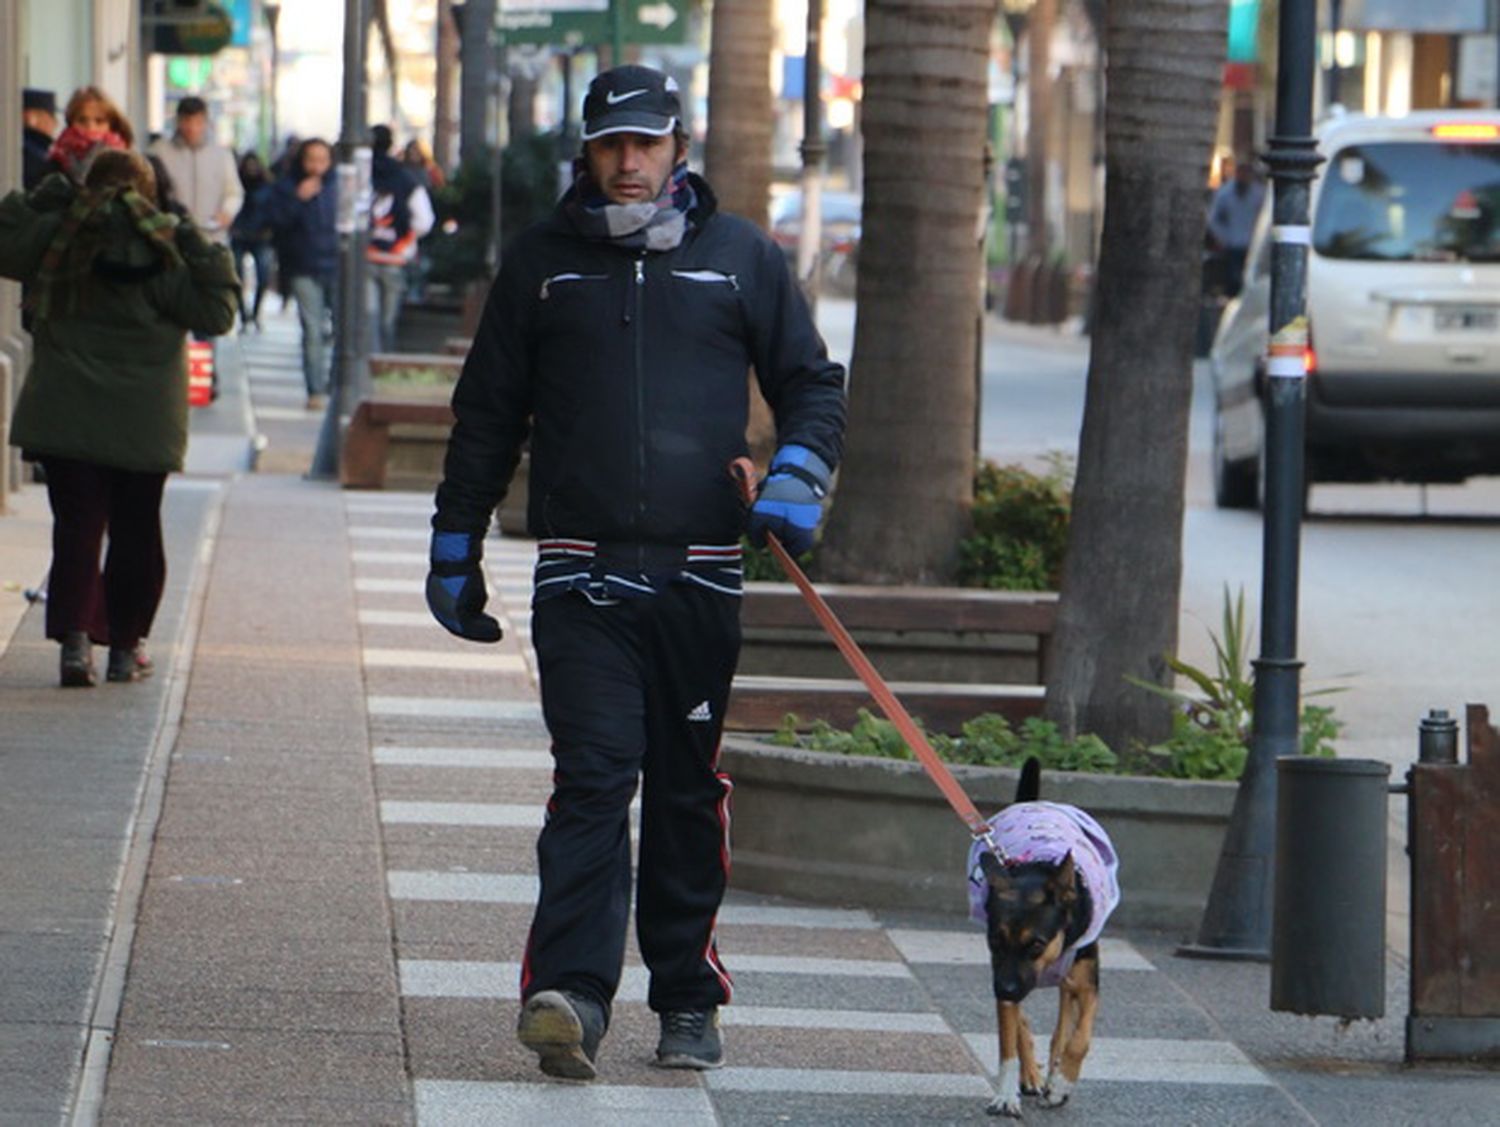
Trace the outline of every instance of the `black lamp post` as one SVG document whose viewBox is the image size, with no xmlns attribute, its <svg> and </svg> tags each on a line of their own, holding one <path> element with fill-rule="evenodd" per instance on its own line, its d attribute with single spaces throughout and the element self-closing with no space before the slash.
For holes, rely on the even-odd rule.
<svg viewBox="0 0 1500 1127">
<path fill-rule="evenodd" d="M 1270 956 L 1276 805 L 1276 758 L 1299 754 L 1300 662 L 1296 656 L 1300 531 L 1304 499 L 1304 423 L 1307 346 L 1306 289 L 1311 183 L 1320 160 L 1311 131 L 1316 35 L 1315 0 L 1282 0 L 1280 7 L 1275 133 L 1265 157 L 1274 189 L 1270 313 L 1271 342 L 1266 367 L 1261 654 L 1256 660 L 1251 745 L 1196 945 L 1181 948 L 1181 954 L 1266 961 Z"/>
</svg>

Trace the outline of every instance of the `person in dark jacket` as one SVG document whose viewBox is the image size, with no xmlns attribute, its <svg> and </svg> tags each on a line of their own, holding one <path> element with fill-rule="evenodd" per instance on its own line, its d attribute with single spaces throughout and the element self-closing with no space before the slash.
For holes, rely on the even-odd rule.
<svg viewBox="0 0 1500 1127">
<path fill-rule="evenodd" d="M 333 315 L 338 265 L 337 203 L 332 151 L 325 141 L 312 137 L 300 143 L 287 175 L 276 182 L 265 196 L 265 221 L 272 231 L 281 282 L 297 301 L 302 335 L 302 361 L 309 410 L 325 407 L 329 385 L 328 358 L 329 319 Z"/>
<path fill-rule="evenodd" d="M 37 186 L 48 171 L 48 156 L 57 127 L 57 109 L 54 91 L 26 87 L 23 91 L 23 188 L 28 191 Z"/>
<path fill-rule="evenodd" d="M 427 190 L 402 162 L 391 156 L 393 137 L 389 126 L 377 125 L 371 129 L 372 156 L 370 225 L 366 251 L 368 286 L 374 352 L 388 352 L 396 349 L 396 327 L 407 286 L 407 272 L 418 256 L 418 241 L 432 229 L 435 217 Z"/>
<path fill-rule="evenodd" d="M 267 205 L 266 196 L 271 190 L 271 180 L 258 155 L 248 150 L 238 161 L 238 174 L 243 190 L 243 202 L 231 225 L 231 249 L 238 270 L 249 257 L 254 270 L 255 280 L 252 300 L 247 310 L 242 290 L 239 305 L 242 331 L 253 327 L 259 332 L 261 304 L 271 275 L 273 256 L 271 241 L 272 232 L 266 217 Z"/>
<path fill-rule="evenodd" d="M 729 780 L 717 768 L 719 740 L 739 649 L 740 537 L 774 531 L 795 554 L 810 547 L 842 442 L 845 413 L 844 370 L 830 359 L 777 244 L 747 220 L 719 212 L 708 184 L 688 170 L 676 82 L 652 68 L 621 65 L 594 78 L 583 105 L 584 145 L 573 185 L 549 219 L 521 233 L 506 251 L 453 396 L 454 423 L 436 501 L 426 595 L 433 614 L 448 631 L 471 640 L 496 642 L 502 629 L 485 611 L 482 539 L 530 434 L 528 529 L 539 539 L 531 629 L 554 759 L 554 788 L 538 844 L 540 895 L 522 965 L 519 1036 L 549 1076 L 591 1079 L 622 969 L 631 879 L 628 810 L 639 775 L 643 776 L 636 912 L 639 944 L 650 975 L 648 1002 L 660 1019 L 657 1065 L 704 1070 L 723 1063 L 717 1008 L 731 999 L 731 980 L 718 954 L 714 925 L 727 877 Z M 729 464 L 745 455 L 750 367 L 775 415 L 779 445 L 759 498 L 747 513 Z"/>
<path fill-rule="evenodd" d="M 197 230 L 155 207 L 155 183 L 149 165 L 138 152 L 108 150 L 93 156 L 83 187 L 52 174 L 28 196 L 16 191 L 0 202 L 0 276 L 26 281 L 33 310 L 34 357 L 15 407 L 9 442 L 44 466 L 54 525 L 45 632 L 61 644 L 60 677 L 64 687 L 94 685 L 93 643 L 109 646 L 107 680 L 130 682 L 151 672 L 142 644 L 154 620 L 166 576 L 159 507 L 167 474 L 182 469 L 188 426 L 185 332 L 222 333 L 233 324 L 236 278 L 226 248 L 215 248 Z M 108 549 L 100 571 L 100 549 L 107 533 Z"/>
</svg>

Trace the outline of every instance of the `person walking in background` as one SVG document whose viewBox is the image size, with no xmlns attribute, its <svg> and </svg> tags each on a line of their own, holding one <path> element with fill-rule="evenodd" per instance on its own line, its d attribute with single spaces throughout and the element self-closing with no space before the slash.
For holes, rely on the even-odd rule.
<svg viewBox="0 0 1500 1127">
<path fill-rule="evenodd" d="M 396 326 L 407 285 L 407 270 L 417 257 L 417 242 L 433 228 L 434 212 L 427 191 L 403 164 L 391 156 L 393 137 L 389 126 L 377 125 L 371 129 L 372 150 L 370 226 L 366 248 L 374 352 L 389 352 L 395 349 Z"/>
<path fill-rule="evenodd" d="M 650 67 L 621 66 L 598 75 L 588 88 L 574 183 L 550 219 L 523 232 L 505 253 L 452 399 L 455 421 L 435 502 L 426 599 L 438 623 L 461 638 L 496 642 L 501 626 L 484 612 L 483 538 L 530 432 L 529 529 L 539 540 L 532 623 L 545 721 L 552 738 L 554 787 L 537 847 L 541 890 L 521 969 L 518 1037 L 551 1076 L 591 1080 L 622 972 L 631 886 L 629 808 L 640 775 L 643 780 L 636 908 L 639 947 L 650 974 L 648 1002 L 661 1021 L 655 1061 L 662 1068 L 708 1069 L 723 1063 L 717 1008 L 730 1000 L 731 980 L 717 952 L 715 922 L 727 879 L 729 781 L 717 768 L 719 741 L 739 650 L 740 534 L 774 531 L 795 555 L 810 547 L 843 438 L 844 370 L 830 359 L 779 247 L 753 223 L 718 211 L 710 186 L 689 171 L 676 82 Z M 779 443 L 764 490 L 747 515 L 728 463 L 746 454 L 747 370 L 752 367 L 775 417 Z"/>
<path fill-rule="evenodd" d="M 237 271 L 241 269 L 248 257 L 253 267 L 255 280 L 251 305 L 247 312 L 242 288 L 239 304 L 241 331 L 253 326 L 259 332 L 261 304 L 271 276 L 272 262 L 271 229 L 266 221 L 267 195 L 271 189 L 270 178 L 256 153 L 248 150 L 239 160 L 238 173 L 243 192 L 243 202 L 231 225 L 231 247 Z"/>
<path fill-rule="evenodd" d="M 178 196 L 199 229 L 214 241 L 228 245 L 230 224 L 240 209 L 243 194 L 233 152 L 211 139 L 206 103 L 198 96 L 186 96 L 179 102 L 176 110 L 175 133 L 169 138 L 160 138 L 149 147 L 150 153 L 160 159 L 172 177 Z"/>
<path fill-rule="evenodd" d="M 1207 223 L 1209 249 L 1222 257 L 1224 294 L 1230 298 L 1240 293 L 1249 245 L 1265 194 L 1264 186 L 1256 177 L 1252 164 L 1246 160 L 1236 162 L 1232 178 L 1220 185 L 1211 202 Z"/>
<path fill-rule="evenodd" d="M 65 111 L 65 128 L 54 141 L 48 153 L 48 172 L 61 172 L 77 185 L 82 184 L 91 160 L 99 153 L 108 149 L 128 149 L 133 142 L 134 134 L 129 122 L 109 97 L 96 86 L 85 86 L 76 90 L 70 98 Z"/>
<path fill-rule="evenodd" d="M 159 509 L 167 473 L 182 469 L 188 426 L 185 332 L 221 333 L 232 327 L 237 280 L 227 251 L 155 206 L 156 189 L 149 163 L 138 152 L 106 151 L 93 158 L 81 191 L 59 176 L 47 179 L 30 196 L 16 191 L 0 202 L 0 275 L 31 283 L 34 357 L 16 404 L 9 442 L 43 465 L 54 522 L 45 633 L 61 645 L 60 680 L 65 688 L 96 684 L 92 644 L 108 645 L 107 680 L 128 683 L 152 672 L 143 647 L 162 595 L 166 566 Z M 109 543 L 101 574 L 100 551 L 106 535 Z"/>
<path fill-rule="evenodd" d="M 329 145 L 321 139 L 311 138 L 300 143 L 287 176 L 275 182 L 266 196 L 265 221 L 271 228 L 281 283 L 297 301 L 302 338 L 302 363 L 309 411 L 326 407 L 329 386 L 328 345 L 338 269 L 338 235 L 336 227 L 336 183 L 332 174 L 333 158 Z"/>
<path fill-rule="evenodd" d="M 424 142 L 417 138 L 412 138 L 403 149 L 402 161 L 405 166 L 430 193 L 442 189 L 446 183 L 446 176 L 427 148 Z"/>
<path fill-rule="evenodd" d="M 48 156 L 57 128 L 57 111 L 54 91 L 26 87 L 23 91 L 22 113 L 23 133 L 23 187 L 28 191 L 37 186 L 48 171 Z"/>
</svg>

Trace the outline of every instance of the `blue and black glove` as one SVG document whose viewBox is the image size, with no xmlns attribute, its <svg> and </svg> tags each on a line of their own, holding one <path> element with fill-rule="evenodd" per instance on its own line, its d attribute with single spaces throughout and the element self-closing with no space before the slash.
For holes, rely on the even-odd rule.
<svg viewBox="0 0 1500 1127">
<path fill-rule="evenodd" d="M 814 452 L 800 445 L 787 445 L 778 450 L 772 460 L 769 473 L 750 512 L 748 532 L 751 543 L 758 547 L 766 545 L 766 533 L 773 533 L 793 557 L 799 556 L 812 548 L 816 529 L 822 516 L 822 500 L 827 494 L 831 473 L 830 467 Z"/>
<path fill-rule="evenodd" d="M 426 583 L 426 598 L 433 617 L 452 634 L 473 641 L 491 643 L 501 640 L 502 630 L 496 618 L 482 612 L 488 600 L 482 568 L 482 536 L 474 534 L 450 531 L 434 531 L 430 551 L 430 570 Z"/>
</svg>

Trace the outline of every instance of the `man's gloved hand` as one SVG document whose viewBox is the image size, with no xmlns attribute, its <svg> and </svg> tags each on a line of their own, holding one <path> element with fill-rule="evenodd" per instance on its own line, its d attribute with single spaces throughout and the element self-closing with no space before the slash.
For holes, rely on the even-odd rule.
<svg viewBox="0 0 1500 1127">
<path fill-rule="evenodd" d="M 832 470 L 816 453 L 801 445 L 787 445 L 778 450 L 772 460 L 769 473 L 750 512 L 748 534 L 753 545 L 764 546 L 767 532 L 774 534 L 793 557 L 808 551 L 814 544 L 814 533 L 822 515 L 822 499 L 826 496 Z"/>
<path fill-rule="evenodd" d="M 491 643 L 501 640 L 502 630 L 497 620 L 483 611 L 487 601 L 486 586 L 480 562 L 482 558 L 482 536 L 463 532 L 433 531 L 430 552 L 430 570 L 426 583 L 426 598 L 433 617 L 452 634 L 473 641 Z"/>
</svg>

